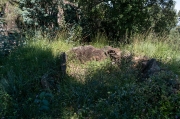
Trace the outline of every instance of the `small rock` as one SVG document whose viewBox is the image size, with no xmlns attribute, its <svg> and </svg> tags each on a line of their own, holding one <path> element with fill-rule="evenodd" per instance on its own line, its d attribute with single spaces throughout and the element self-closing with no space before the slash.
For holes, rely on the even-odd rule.
<svg viewBox="0 0 180 119">
<path fill-rule="evenodd" d="M 152 59 L 147 61 L 142 62 L 142 68 L 143 66 L 141 73 L 143 74 L 143 78 L 149 78 L 151 74 L 152 75 L 155 73 L 160 71 L 160 67 L 158 65 L 156 61 L 156 59 Z"/>
<path fill-rule="evenodd" d="M 44 89 L 49 89 L 50 87 L 50 85 L 48 81 L 47 82 L 48 74 L 46 74 L 42 76 L 41 80 L 41 84 Z"/>
<path fill-rule="evenodd" d="M 119 62 L 119 61 L 121 58 L 121 53 L 123 53 L 119 50 L 121 49 L 115 48 L 110 48 L 112 49 L 109 48 L 107 52 L 108 56 L 110 57 L 111 61 L 115 62 Z"/>
</svg>

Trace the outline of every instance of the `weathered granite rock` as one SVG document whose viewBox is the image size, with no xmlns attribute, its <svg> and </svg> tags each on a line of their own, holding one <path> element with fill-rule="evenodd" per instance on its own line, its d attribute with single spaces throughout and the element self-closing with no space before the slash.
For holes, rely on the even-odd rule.
<svg viewBox="0 0 180 119">
<path fill-rule="evenodd" d="M 88 61 L 92 61 L 93 60 L 98 61 L 102 60 L 106 58 L 106 56 L 103 50 L 101 49 L 96 48 L 90 45 L 86 45 L 88 46 L 81 46 L 72 48 L 69 52 L 75 55 L 74 58 L 75 58 L 81 61 L 81 63 L 84 63 Z"/>
<path fill-rule="evenodd" d="M 122 51 L 120 49 L 111 47 L 112 46 L 105 46 L 104 48 L 100 49 L 101 48 L 96 48 L 90 45 L 85 45 L 87 46 L 81 46 L 72 48 L 68 53 L 69 54 L 74 54 L 73 58 L 77 59 L 81 61 L 81 63 L 85 63 L 85 62 L 94 60 L 96 61 L 100 61 L 104 59 L 109 57 L 111 60 L 111 61 L 116 63 L 120 62 L 121 58 Z M 129 54 L 125 54 L 122 56 L 127 57 L 125 56 Z"/>
<path fill-rule="evenodd" d="M 105 46 L 104 49 L 103 49 L 106 55 L 106 56 L 110 57 L 111 61 L 115 62 L 119 62 L 120 61 L 122 52 L 121 53 L 120 49 L 111 47 L 112 46 Z"/>
<path fill-rule="evenodd" d="M 161 70 L 158 64 L 157 63 L 156 59 L 149 59 L 151 60 L 143 61 L 142 64 L 142 71 L 141 71 L 143 78 L 148 78 L 155 73 L 160 71 Z"/>
</svg>

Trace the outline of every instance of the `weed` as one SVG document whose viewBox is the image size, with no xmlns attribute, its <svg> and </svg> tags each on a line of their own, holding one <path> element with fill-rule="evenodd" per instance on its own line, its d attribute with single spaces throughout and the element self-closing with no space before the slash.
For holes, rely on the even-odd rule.
<svg viewBox="0 0 180 119">
<path fill-rule="evenodd" d="M 138 68 L 133 67 L 132 59 L 127 62 L 124 58 L 120 65 L 112 65 L 110 58 L 100 62 L 93 61 L 82 64 L 76 60 L 68 61 L 67 64 L 67 74 L 62 79 L 59 69 L 60 65 L 58 61 L 59 52 L 66 52 L 73 47 L 73 43 L 66 43 L 64 40 L 67 33 L 63 33 L 61 37 L 57 37 L 52 43 L 47 39 L 36 39 L 27 41 L 26 45 L 18 48 L 8 56 L 0 59 L 0 117 L 5 118 L 75 118 L 113 118 L 111 119 L 128 118 L 179 118 L 180 92 L 178 88 L 178 75 L 180 74 L 179 69 L 179 59 L 180 55 L 178 51 L 178 46 L 179 41 L 170 41 L 169 38 L 160 38 L 151 34 L 145 37 L 141 34 L 138 34 L 132 38 L 133 43 L 120 47 L 121 50 L 129 50 L 134 56 L 146 56 L 150 58 L 156 58 L 161 63 L 162 67 L 167 67 L 167 71 L 161 72 L 149 78 L 145 81 L 139 82 L 138 77 L 139 72 Z M 54 81 L 52 86 L 56 88 L 46 89 L 41 85 L 41 79 L 44 74 L 49 74 L 47 81 Z M 104 41 L 106 41 L 106 37 L 99 34 L 94 41 L 93 45 L 100 47 L 107 45 Z M 175 45 L 174 42 L 178 42 Z"/>
</svg>

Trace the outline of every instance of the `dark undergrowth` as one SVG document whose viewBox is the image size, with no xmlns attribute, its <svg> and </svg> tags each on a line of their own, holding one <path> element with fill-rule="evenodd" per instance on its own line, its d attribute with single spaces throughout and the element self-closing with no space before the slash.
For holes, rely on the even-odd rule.
<svg viewBox="0 0 180 119">
<path fill-rule="evenodd" d="M 85 64 L 78 64 L 78 62 L 68 62 L 67 73 L 64 77 L 61 76 L 60 65 L 58 57 L 58 52 L 65 51 L 73 46 L 62 41 L 55 41 L 51 43 L 44 41 L 38 41 L 36 42 L 28 42 L 26 46 L 20 47 L 8 56 L 0 59 L 0 74 L 1 78 L 0 87 L 0 117 L 7 119 L 11 118 L 15 119 L 24 118 L 60 118 L 64 119 L 71 118 L 103 119 L 107 118 L 112 119 L 116 119 L 123 118 L 121 119 L 142 118 L 180 118 L 180 92 L 176 84 L 179 72 L 179 61 L 176 59 L 166 62 L 165 57 L 159 58 L 159 55 L 149 54 L 150 59 L 155 55 L 161 66 L 166 68 L 166 71 L 162 71 L 144 81 L 139 81 L 140 68 L 134 66 L 133 62 L 131 61 L 122 60 L 121 65 L 114 65 L 108 60 L 101 62 L 89 62 Z M 46 73 L 48 76 L 47 80 L 52 87 L 44 89 L 41 83 L 41 79 Z M 133 50 L 132 46 L 126 47 L 129 50 L 135 55 L 142 55 L 143 53 L 136 52 L 137 48 Z M 149 46 L 154 47 L 153 43 L 147 42 L 148 46 L 143 46 L 146 50 Z M 134 45 L 136 46 L 141 46 L 141 42 Z M 77 68 L 71 69 L 72 65 Z"/>
</svg>

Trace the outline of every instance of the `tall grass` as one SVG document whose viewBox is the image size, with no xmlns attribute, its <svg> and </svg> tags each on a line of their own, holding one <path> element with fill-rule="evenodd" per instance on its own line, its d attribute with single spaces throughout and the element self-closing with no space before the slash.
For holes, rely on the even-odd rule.
<svg viewBox="0 0 180 119">
<path fill-rule="evenodd" d="M 136 56 L 146 56 L 150 58 L 155 58 L 164 65 L 169 67 L 173 72 L 162 72 L 152 77 L 145 82 L 138 82 L 138 78 L 139 70 L 126 62 L 122 63 L 120 66 L 112 65 L 109 59 L 101 62 L 96 62 L 94 61 L 81 64 L 77 61 L 73 62 L 69 61 L 67 63 L 67 75 L 62 77 L 59 69 L 60 65 L 58 57 L 60 52 L 65 52 L 72 48 L 74 44 L 65 42 L 65 34 L 58 37 L 51 42 L 47 39 L 41 39 L 29 40 L 25 46 L 19 48 L 10 54 L 10 56 L 0 59 L 0 118 L 66 118 L 86 118 L 91 119 L 98 118 L 110 118 L 114 119 L 125 118 L 179 118 L 180 106 L 179 100 L 180 98 L 178 89 L 176 93 L 172 93 L 173 87 L 167 85 L 167 79 L 176 79 L 176 74 L 180 74 L 179 69 L 179 60 L 178 43 L 174 44 L 170 39 L 171 37 L 165 39 L 155 36 L 152 34 L 143 39 L 144 37 L 142 34 L 132 37 L 132 43 L 124 46 L 118 47 L 122 50 L 128 50 Z M 93 43 L 91 43 L 97 47 L 102 47 L 107 44 L 107 38 L 103 34 L 98 34 Z M 41 84 L 42 77 L 47 75 L 47 79 L 51 86 L 49 89 L 44 89 Z"/>
<path fill-rule="evenodd" d="M 99 48 L 103 47 L 107 45 L 109 45 L 107 36 L 102 33 L 97 33 L 97 35 L 92 39 L 92 43 L 91 44 L 96 47 L 100 47 Z"/>
<path fill-rule="evenodd" d="M 146 36 L 146 39 L 142 39 L 144 38 L 144 35 L 142 34 L 138 34 L 131 39 L 133 42 L 129 45 L 124 46 L 123 48 L 129 50 L 129 51 L 137 56 L 146 56 L 150 58 L 155 58 L 160 61 L 166 64 L 170 64 L 169 67 L 177 73 L 180 74 L 179 70 L 178 66 L 179 67 L 180 56 L 179 49 L 180 46 L 179 41 L 180 43 L 179 38 L 180 40 L 179 33 L 175 31 L 174 32 L 170 32 L 172 33 L 167 37 L 157 36 L 155 34 L 151 33 L 150 35 Z"/>
</svg>

